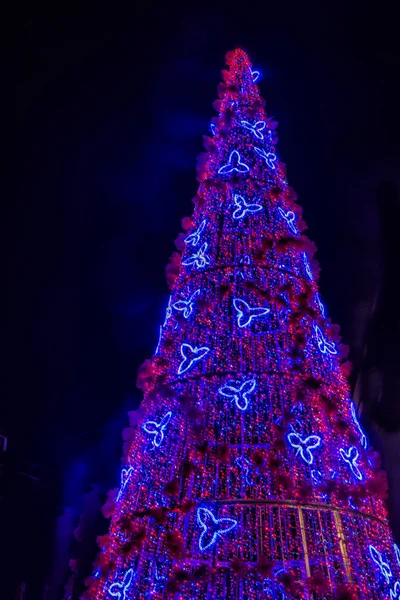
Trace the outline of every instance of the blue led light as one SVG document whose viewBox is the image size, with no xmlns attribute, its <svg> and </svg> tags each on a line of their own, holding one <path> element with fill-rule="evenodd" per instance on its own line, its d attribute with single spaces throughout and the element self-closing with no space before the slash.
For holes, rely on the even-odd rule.
<svg viewBox="0 0 400 600">
<path fill-rule="evenodd" d="M 373 546 L 369 544 L 369 551 L 372 559 L 379 568 L 387 583 L 389 584 L 392 573 L 391 569 L 388 563 L 384 561 L 381 553 Z"/>
<path fill-rule="evenodd" d="M 195 231 L 189 235 L 184 239 L 184 243 L 189 244 L 193 245 L 191 246 L 195 246 L 199 243 L 200 239 L 200 236 L 203 231 L 205 227 L 207 222 L 205 218 Z"/>
<path fill-rule="evenodd" d="M 240 159 L 240 155 L 238 151 L 234 150 L 229 155 L 228 163 L 220 168 L 218 171 L 218 174 L 228 174 L 235 171 L 239 173 L 244 173 L 249 171 L 249 167 L 244 163 L 242 163 Z"/>
<path fill-rule="evenodd" d="M 238 523 L 235 519 L 229 518 L 224 518 L 216 519 L 212 512 L 208 509 L 203 507 L 197 508 L 197 521 L 199 525 L 203 530 L 200 535 L 199 542 L 199 549 L 203 551 L 215 544 L 218 538 L 226 534 L 236 527 Z"/>
<path fill-rule="evenodd" d="M 119 500 L 124 491 L 130 476 L 133 471 L 133 467 L 129 467 L 128 469 L 123 468 L 121 472 L 120 484 L 120 488 L 116 499 L 117 502 Z"/>
<path fill-rule="evenodd" d="M 168 302 L 168 304 L 166 310 L 165 318 L 164 322 L 163 327 L 165 326 L 168 320 L 171 316 L 172 312 L 171 305 L 172 296 L 170 296 Z"/>
<path fill-rule="evenodd" d="M 210 264 L 210 258 L 205 254 L 209 245 L 206 241 L 199 250 L 195 253 L 183 261 L 182 260 L 182 265 L 187 266 L 195 265 L 197 268 L 201 268 L 206 265 Z"/>
<path fill-rule="evenodd" d="M 153 446 L 158 448 L 161 444 L 165 436 L 164 432 L 170 421 L 172 416 L 172 411 L 168 411 L 163 417 L 159 423 L 152 421 L 148 421 L 142 425 L 145 431 L 153 436 L 152 442 Z"/>
<path fill-rule="evenodd" d="M 319 326 L 314 325 L 314 329 L 316 337 L 318 347 L 321 353 L 324 354 L 328 353 L 332 355 L 336 355 L 337 351 L 333 342 L 327 341 L 322 332 Z"/>
<path fill-rule="evenodd" d="M 289 211 L 285 213 L 283 209 L 279 207 L 278 209 L 281 215 L 286 221 L 290 229 L 296 234 L 298 233 L 297 229 L 294 222 L 295 222 L 296 216 L 294 212 L 293 211 Z"/>
<path fill-rule="evenodd" d="M 399 566 L 400 566 L 400 547 L 399 549 L 398 545 L 394 544 L 394 549 L 396 558 Z"/>
<path fill-rule="evenodd" d="M 258 70 L 250 70 L 251 75 L 253 83 L 256 83 L 261 77 L 261 72 Z"/>
<path fill-rule="evenodd" d="M 252 476 L 250 471 L 251 467 L 251 464 L 249 460 L 243 457 L 238 457 L 235 462 L 239 467 L 244 475 L 245 480 L 248 485 L 252 485 Z"/>
<path fill-rule="evenodd" d="M 323 317 L 324 315 L 325 317 L 325 308 L 320 299 L 319 294 L 316 294 L 316 298 L 320 311 Z"/>
<path fill-rule="evenodd" d="M 128 589 L 132 583 L 133 577 L 133 569 L 131 568 L 125 573 L 124 578 L 122 583 L 113 583 L 109 588 L 109 595 L 119 600 L 126 600 L 127 596 L 126 596 Z"/>
<path fill-rule="evenodd" d="M 253 124 L 249 123 L 248 121 L 242 120 L 241 123 L 244 128 L 250 130 L 257 139 L 263 140 L 264 136 L 262 132 L 265 128 L 266 126 L 266 122 L 264 121 L 258 121 Z"/>
<path fill-rule="evenodd" d="M 353 474 L 357 479 L 362 480 L 363 476 L 358 467 L 357 462 L 359 457 L 359 453 L 356 447 L 352 446 L 353 447 L 349 447 L 347 451 L 340 447 L 340 454 L 343 460 L 347 463 L 351 470 Z"/>
<path fill-rule="evenodd" d="M 303 262 L 305 267 L 306 273 L 310 280 L 314 279 L 313 278 L 312 272 L 310 266 L 307 256 L 307 255 L 304 251 L 303 256 Z"/>
<path fill-rule="evenodd" d="M 228 398 L 232 398 L 235 402 L 237 407 L 241 410 L 246 410 L 248 406 L 249 402 L 248 395 L 252 393 L 256 386 L 256 379 L 250 379 L 241 384 L 233 379 L 229 381 L 221 387 L 218 391 L 221 395 Z"/>
<path fill-rule="evenodd" d="M 393 590 L 390 590 L 390 599 L 393 600 L 400 600 L 400 582 L 398 581 L 396 581 L 394 585 Z"/>
<path fill-rule="evenodd" d="M 242 299 L 234 298 L 233 303 L 234 307 L 237 312 L 237 323 L 240 328 L 243 328 L 247 326 L 251 323 L 252 319 L 266 315 L 270 313 L 270 309 L 266 307 L 250 307 L 248 303 Z"/>
<path fill-rule="evenodd" d="M 186 300 L 179 300 L 172 305 L 173 308 L 179 311 L 183 312 L 183 316 L 187 319 L 191 314 L 193 310 L 196 297 L 200 294 L 200 289 L 198 289 Z"/>
<path fill-rule="evenodd" d="M 213 136 L 215 136 L 217 131 L 216 125 L 213 123 L 211 123 L 209 128 Z"/>
<path fill-rule="evenodd" d="M 263 149 L 258 148 L 254 146 L 254 148 L 256 152 L 260 157 L 264 159 L 268 167 L 274 170 L 276 167 L 275 162 L 277 158 L 275 154 L 271 152 L 267 152 Z"/>
<path fill-rule="evenodd" d="M 206 355 L 211 349 L 207 347 L 193 347 L 186 343 L 182 343 L 180 351 L 183 359 L 179 366 L 178 370 L 178 374 L 182 374 L 192 367 L 193 364 L 198 361 Z"/>
<path fill-rule="evenodd" d="M 242 218 L 248 213 L 252 213 L 259 212 L 264 207 L 260 204 L 256 203 L 247 203 L 245 199 L 241 196 L 236 194 L 234 196 L 234 204 L 236 208 L 233 213 L 233 219 L 237 220 Z"/>
<path fill-rule="evenodd" d="M 311 451 L 315 449 L 321 445 L 321 437 L 316 435 L 311 435 L 307 437 L 301 436 L 299 433 L 292 432 L 287 435 L 289 443 L 296 451 L 296 455 L 299 453 L 301 457 L 307 464 L 311 465 L 313 463 L 314 457 Z"/>
<path fill-rule="evenodd" d="M 358 420 L 356 413 L 355 406 L 353 402 L 351 402 L 351 411 L 354 423 L 355 423 L 358 429 L 361 436 L 360 443 L 363 448 L 366 449 L 368 444 L 366 435 L 364 433 Z"/>
<path fill-rule="evenodd" d="M 158 354 L 161 342 L 162 336 L 163 327 L 161 325 L 159 328 L 159 337 L 157 345 L 155 352 L 155 356 L 156 355 Z"/>
</svg>

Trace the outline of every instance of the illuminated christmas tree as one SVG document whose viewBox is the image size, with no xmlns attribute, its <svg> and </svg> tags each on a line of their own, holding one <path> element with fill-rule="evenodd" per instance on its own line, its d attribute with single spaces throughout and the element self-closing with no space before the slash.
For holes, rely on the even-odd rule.
<svg viewBox="0 0 400 600">
<path fill-rule="evenodd" d="M 256 82 L 260 76 L 241 49 L 227 54 L 228 70 L 224 70 L 209 135 L 204 138 L 206 153 L 200 156 L 198 167 L 199 184 L 193 217 L 183 219 L 184 231 L 175 243 L 182 253 L 174 253 L 166 273 L 172 291 L 155 355 L 142 366 L 137 380 L 145 395 L 140 410 L 130 414 L 130 428 L 124 431 L 125 455 L 120 487 L 110 493 L 104 512 L 111 517 L 110 533 L 99 540 L 102 551 L 97 560 L 87 596 L 94 600 L 109 598 L 124 600 L 155 598 L 210 599 L 365 599 L 400 598 L 400 554 L 389 529 L 385 505 L 386 483 L 377 455 L 369 446 L 350 397 L 345 350 L 318 294 L 318 267 L 313 258 L 315 247 L 303 233 L 306 228 L 293 190 L 287 184 L 285 167 L 276 154 L 276 122 L 268 117 Z"/>
</svg>

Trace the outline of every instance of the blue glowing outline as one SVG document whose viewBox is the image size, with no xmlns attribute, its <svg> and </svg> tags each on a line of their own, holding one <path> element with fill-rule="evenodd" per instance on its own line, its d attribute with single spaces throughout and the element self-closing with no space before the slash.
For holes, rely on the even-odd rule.
<svg viewBox="0 0 400 600">
<path fill-rule="evenodd" d="M 334 342 L 327 341 L 318 325 L 314 325 L 314 329 L 317 341 L 318 348 L 322 354 L 326 354 L 327 352 L 332 355 L 336 355 L 337 353 Z"/>
<path fill-rule="evenodd" d="M 367 449 L 368 443 L 367 438 L 363 431 L 359 422 L 357 416 L 354 403 L 352 401 L 350 404 L 353 420 L 358 429 L 361 436 L 360 445 L 365 449 Z"/>
<path fill-rule="evenodd" d="M 209 128 L 213 136 L 215 136 L 217 131 L 216 125 L 214 123 L 210 123 L 210 127 Z"/>
<path fill-rule="evenodd" d="M 388 585 L 392 576 L 392 572 L 389 564 L 384 561 L 382 555 L 375 547 L 370 544 L 369 549 L 370 555 L 373 561 L 376 563 L 385 579 Z"/>
<path fill-rule="evenodd" d="M 250 73 L 252 78 L 253 83 L 255 83 L 259 80 L 261 76 L 261 72 L 258 70 L 254 70 L 250 69 Z"/>
<path fill-rule="evenodd" d="M 356 461 L 358 460 L 359 454 L 358 449 L 354 446 L 348 448 L 347 453 L 344 448 L 340 448 L 340 453 L 341 457 L 349 466 L 353 474 L 357 479 L 361 481 L 363 479 L 363 475 L 359 469 Z"/>
<path fill-rule="evenodd" d="M 114 583 L 110 586 L 108 591 L 110 595 L 117 598 L 117 600 L 126 600 L 126 594 L 128 589 L 132 583 L 133 577 L 133 569 L 131 568 L 125 573 L 124 578 L 122 583 L 117 583 L 119 582 Z"/>
<path fill-rule="evenodd" d="M 393 590 L 390 590 L 390 596 L 391 600 L 400 600 L 400 582 L 398 581 L 396 581 L 394 585 Z"/>
<path fill-rule="evenodd" d="M 314 457 L 311 451 L 321 445 L 321 437 L 316 435 L 311 435 L 305 438 L 304 438 L 299 434 L 295 432 L 290 432 L 287 437 L 289 443 L 296 451 L 296 455 L 300 453 L 301 458 L 308 464 L 310 465 L 314 462 Z M 297 442 L 293 441 L 297 438 Z"/>
<path fill-rule="evenodd" d="M 399 567 L 400 565 L 400 549 L 398 545 L 396 544 L 392 544 L 394 545 L 395 554 Z"/>
<path fill-rule="evenodd" d="M 192 244 L 192 246 L 197 246 L 200 240 L 200 236 L 204 229 L 206 225 L 207 221 L 205 218 L 200 224 L 196 230 L 185 238 L 184 239 L 184 243 L 188 244 Z"/>
<path fill-rule="evenodd" d="M 263 209 L 263 205 L 256 203 L 247 203 L 245 199 L 241 196 L 235 193 L 234 198 L 234 204 L 237 208 L 234 211 L 232 215 L 233 219 L 237 220 L 242 218 L 248 213 L 254 213 L 258 212 Z"/>
<path fill-rule="evenodd" d="M 168 304 L 166 310 L 165 319 L 163 324 L 163 328 L 165 326 L 168 320 L 171 316 L 172 314 L 171 303 L 172 299 L 172 295 L 170 295 L 168 302 Z"/>
<path fill-rule="evenodd" d="M 259 156 L 264 159 L 268 167 L 274 170 L 276 169 L 276 165 L 274 164 L 277 159 L 277 157 L 275 153 L 269 152 L 268 153 L 263 149 L 258 148 L 254 146 L 254 149 Z"/>
<path fill-rule="evenodd" d="M 318 292 L 316 295 L 317 302 L 319 306 L 320 311 L 323 317 L 324 315 L 325 317 L 325 308 L 320 298 Z"/>
<path fill-rule="evenodd" d="M 202 358 L 210 351 L 209 347 L 194 347 L 184 342 L 181 346 L 180 350 L 183 360 L 180 364 L 178 370 L 178 374 L 180 375 L 190 369 L 194 362 L 196 362 Z M 195 357 L 189 358 L 185 353 L 187 348 Z"/>
<path fill-rule="evenodd" d="M 242 119 L 241 124 L 245 129 L 249 130 L 253 133 L 255 137 L 263 141 L 264 137 L 264 136 L 261 132 L 265 129 L 266 125 L 266 121 L 258 121 L 253 124 L 255 125 L 253 125 L 247 121 L 243 120 Z"/>
<path fill-rule="evenodd" d="M 243 299 L 235 298 L 233 302 L 234 307 L 237 312 L 237 323 L 239 328 L 243 328 L 249 325 L 252 319 L 259 317 L 264 316 L 271 312 L 269 308 L 265 307 L 255 307 L 251 308 L 247 302 Z M 242 303 L 244 306 L 244 310 L 240 307 L 239 303 Z"/>
<path fill-rule="evenodd" d="M 198 544 L 200 551 L 204 551 L 211 546 L 214 545 L 218 538 L 225 534 L 226 534 L 236 527 L 239 523 L 234 519 L 225 517 L 225 518 L 216 519 L 213 514 L 209 509 L 200 506 L 197 510 L 197 523 L 204 529 L 200 535 Z M 230 523 L 228 527 L 224 527 L 215 531 L 214 532 L 211 541 L 203 546 L 203 539 L 207 532 L 209 527 L 204 520 L 207 516 L 211 518 L 213 525 L 217 526 L 222 524 L 222 525 Z"/>
<path fill-rule="evenodd" d="M 249 460 L 243 457 L 238 457 L 235 461 L 239 468 L 243 470 L 244 472 L 244 477 L 248 485 L 252 485 L 252 481 L 250 480 L 249 479 L 249 475 L 251 480 L 252 476 L 250 472 L 251 464 Z"/>
<path fill-rule="evenodd" d="M 311 269 L 306 252 L 304 252 L 303 255 L 303 262 L 305 267 L 306 273 L 310 280 L 314 279 L 313 278 L 313 275 Z"/>
<path fill-rule="evenodd" d="M 179 300 L 171 306 L 178 311 L 182 311 L 185 319 L 187 319 L 191 314 L 193 310 L 195 298 L 200 294 L 201 290 L 197 289 L 187 300 Z"/>
<path fill-rule="evenodd" d="M 161 325 L 159 328 L 159 337 L 157 345 L 155 351 L 155 355 L 157 355 L 158 354 L 161 341 L 162 336 L 163 328 Z"/>
<path fill-rule="evenodd" d="M 201 268 L 206 265 L 210 264 L 210 258 L 204 255 L 208 248 L 208 244 L 206 241 L 199 250 L 188 258 L 182 261 L 182 265 L 186 266 L 190 266 L 194 264 L 197 268 Z"/>
<path fill-rule="evenodd" d="M 282 217 L 284 218 L 292 232 L 296 234 L 298 233 L 298 231 L 294 223 L 294 222 L 296 218 L 296 214 L 292 211 L 289 210 L 286 214 L 284 211 L 281 207 L 277 207 Z"/>
<path fill-rule="evenodd" d="M 256 387 L 256 381 L 254 378 L 247 380 L 242 384 L 234 380 L 230 380 L 219 388 L 218 392 L 225 397 L 234 399 L 236 405 L 239 409 L 244 411 L 248 408 L 249 400 L 247 396 L 253 392 Z M 239 385 L 239 387 L 235 387 L 231 384 Z"/>
<path fill-rule="evenodd" d="M 133 467 L 129 467 L 128 469 L 123 468 L 121 472 L 120 481 L 120 488 L 116 498 L 116 501 L 120 501 L 119 500 L 125 490 L 125 488 L 133 470 Z"/>
<path fill-rule="evenodd" d="M 168 411 L 161 419 L 160 423 L 153 421 L 148 421 L 142 425 L 144 431 L 154 436 L 154 438 L 152 441 L 153 446 L 158 448 L 161 444 L 165 437 L 164 432 L 170 421 L 172 416 L 172 412 Z M 150 428 L 149 426 L 155 426 Z"/>
<path fill-rule="evenodd" d="M 249 167 L 244 163 L 240 162 L 240 155 L 238 151 L 234 150 L 229 155 L 228 163 L 220 168 L 218 171 L 218 174 L 228 174 L 236 170 L 238 173 L 244 173 L 249 171 Z M 234 164 L 234 166 L 230 165 Z"/>
<path fill-rule="evenodd" d="M 315 483 L 318 484 L 320 483 L 322 479 L 322 475 L 321 472 L 315 469 L 314 468 L 311 472 L 311 476 Z"/>
</svg>

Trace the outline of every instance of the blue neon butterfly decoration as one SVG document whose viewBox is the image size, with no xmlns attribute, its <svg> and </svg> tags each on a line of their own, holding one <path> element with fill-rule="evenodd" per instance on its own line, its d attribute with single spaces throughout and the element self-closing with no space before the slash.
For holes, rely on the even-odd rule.
<svg viewBox="0 0 400 600">
<path fill-rule="evenodd" d="M 217 519 L 209 509 L 200 506 L 197 510 L 197 521 L 202 530 L 199 540 L 199 548 L 202 552 L 215 544 L 218 539 L 234 529 L 238 523 L 235 519 L 229 518 L 223 518 Z"/>
<path fill-rule="evenodd" d="M 259 148 L 254 146 L 254 149 L 259 156 L 264 159 L 267 166 L 273 170 L 276 168 L 275 161 L 276 163 L 277 158 L 275 154 L 271 152 L 266 152 L 266 150 L 262 149 Z"/>
<path fill-rule="evenodd" d="M 218 174 L 229 174 L 233 172 L 244 173 L 249 171 L 249 167 L 245 163 L 241 162 L 241 158 L 238 151 L 235 150 L 230 153 L 228 160 L 228 163 L 223 166 L 218 170 Z"/>
<path fill-rule="evenodd" d="M 207 354 L 211 349 L 207 347 L 193 347 L 186 343 L 182 343 L 180 351 L 183 359 L 179 366 L 178 370 L 178 374 L 182 374 L 191 368 L 195 362 L 197 362 Z"/>
<path fill-rule="evenodd" d="M 258 70 L 251 70 L 250 68 L 250 71 L 253 83 L 255 83 L 259 80 L 261 76 L 261 72 Z"/>
<path fill-rule="evenodd" d="M 133 570 L 131 567 L 125 574 L 122 583 L 113 583 L 109 588 L 109 595 L 118 600 L 126 600 L 127 596 L 128 588 L 131 586 L 133 578 Z"/>
<path fill-rule="evenodd" d="M 390 590 L 390 599 L 393 600 L 400 600 L 400 582 L 398 581 L 396 581 L 394 585 L 393 590 Z"/>
<path fill-rule="evenodd" d="M 364 478 L 359 468 L 357 463 L 359 456 L 359 452 L 355 446 L 350 446 L 347 451 L 343 448 L 340 448 L 340 453 L 341 457 L 348 465 L 353 474 L 360 481 Z"/>
<path fill-rule="evenodd" d="M 328 353 L 332 355 L 337 355 L 337 350 L 333 342 L 329 342 L 324 336 L 319 326 L 314 325 L 314 329 L 318 347 L 321 353 L 324 354 Z"/>
<path fill-rule="evenodd" d="M 325 317 L 325 308 L 319 296 L 319 294 L 316 294 L 316 298 L 320 311 L 323 317 L 324 315 Z"/>
<path fill-rule="evenodd" d="M 128 481 L 133 471 L 133 467 L 129 467 L 128 469 L 123 468 L 121 472 L 120 487 L 118 494 L 116 498 L 117 502 L 119 500 L 124 491 Z"/>
<path fill-rule="evenodd" d="M 205 242 L 198 251 L 183 261 L 181 262 L 185 266 L 189 266 L 194 265 L 198 268 L 202 268 L 210 263 L 210 258 L 206 254 L 208 248 L 208 244 L 209 243 Z"/>
<path fill-rule="evenodd" d="M 165 435 L 165 431 L 170 421 L 172 416 L 172 412 L 168 411 L 162 418 L 160 422 L 158 423 L 154 421 L 148 421 L 142 425 L 145 431 L 153 436 L 152 442 L 153 446 L 158 448 L 161 444 L 164 439 Z"/>
<path fill-rule="evenodd" d="M 255 137 L 263 141 L 264 137 L 264 136 L 262 132 L 265 128 L 266 126 L 266 122 L 264 121 L 258 121 L 253 124 L 249 123 L 248 121 L 242 120 L 241 123 L 244 128 L 252 132 Z"/>
<path fill-rule="evenodd" d="M 253 392 L 256 386 L 256 379 L 250 379 L 241 384 L 234 380 L 230 380 L 220 388 L 218 391 L 222 396 L 233 399 L 240 410 L 245 410 L 248 408 L 249 400 L 248 396 Z"/>
<path fill-rule="evenodd" d="M 289 210 L 289 211 L 285 213 L 285 211 L 280 207 L 278 208 L 280 215 L 281 213 L 282 218 L 284 218 L 292 232 L 296 234 L 298 233 L 295 223 L 296 216 L 294 212 Z"/>
<path fill-rule="evenodd" d="M 234 202 L 235 207 L 232 217 L 236 220 L 243 218 L 246 214 L 250 213 L 254 213 L 258 212 L 263 209 L 262 205 L 258 203 L 248 203 L 242 196 L 235 194 L 234 197 Z"/>
<path fill-rule="evenodd" d="M 201 234 L 203 231 L 205 227 L 207 222 L 205 218 L 195 231 L 187 236 L 184 240 L 185 243 L 190 245 L 195 246 L 199 243 Z"/>
<path fill-rule="evenodd" d="M 314 462 L 314 457 L 312 451 L 319 447 L 321 444 L 321 437 L 316 435 L 311 435 L 306 437 L 299 434 L 295 432 L 290 432 L 287 437 L 290 445 L 296 450 L 296 455 L 300 454 L 301 458 L 308 464 L 310 465 Z"/>
<path fill-rule="evenodd" d="M 251 307 L 245 300 L 236 298 L 233 301 L 233 305 L 237 313 L 237 323 L 240 328 L 243 328 L 249 325 L 253 319 L 264 316 L 270 313 L 270 309 L 266 307 Z"/>
<path fill-rule="evenodd" d="M 303 256 L 303 262 L 305 267 L 306 273 L 309 279 L 312 280 L 313 278 L 310 265 L 307 256 L 307 255 L 304 251 Z"/>
<path fill-rule="evenodd" d="M 350 405 L 351 407 L 351 411 L 354 423 L 355 423 L 358 429 L 361 436 L 360 443 L 363 448 L 366 449 L 368 444 L 367 438 L 362 429 L 357 417 L 354 403 L 352 401 Z"/>
<path fill-rule="evenodd" d="M 383 576 L 388 584 L 389 584 L 392 573 L 391 569 L 388 563 L 384 561 L 382 555 L 374 546 L 370 544 L 369 549 L 370 555 L 372 559 L 379 568 Z"/>
<path fill-rule="evenodd" d="M 198 289 L 186 300 L 179 300 L 171 306 L 178 311 L 183 312 L 183 316 L 187 319 L 191 314 L 193 310 L 196 297 L 200 294 L 200 289 Z"/>
</svg>

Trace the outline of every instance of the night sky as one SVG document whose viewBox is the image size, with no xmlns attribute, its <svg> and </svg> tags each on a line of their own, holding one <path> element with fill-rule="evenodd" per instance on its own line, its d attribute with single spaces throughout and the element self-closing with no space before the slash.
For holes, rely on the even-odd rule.
<svg viewBox="0 0 400 600">
<path fill-rule="evenodd" d="M 128 11 L 109 6 L 24 6 L 12 52 L 17 84 L 17 141 L 16 196 L 8 197 L 3 256 L 7 257 L 5 289 L 10 302 L 3 316 L 7 365 L 5 374 L 7 386 L 0 427 L 8 433 L 10 445 L 19 456 L 58 468 L 77 457 L 88 464 L 89 479 L 110 478 L 114 486 L 119 475 L 120 429 L 126 425 L 125 413 L 141 400 L 135 385 L 137 368 L 155 349 L 168 297 L 164 273 L 182 217 L 192 213 L 191 199 L 196 191 L 195 164 L 207 129 L 226 51 L 238 46 L 249 52 L 255 66 L 263 71 L 261 86 L 269 114 L 279 120 L 279 156 L 287 164 L 289 183 L 296 189 L 309 229 L 308 234 L 318 245 L 322 296 L 334 321 L 341 324 L 345 342 L 360 349 L 364 310 L 375 288 L 379 272 L 376 188 L 380 180 L 400 181 L 399 67 L 398 24 L 382 3 L 369 7 L 319 3 L 314 10 L 301 3 L 201 5 L 194 7 L 146 2 Z"/>
</svg>

